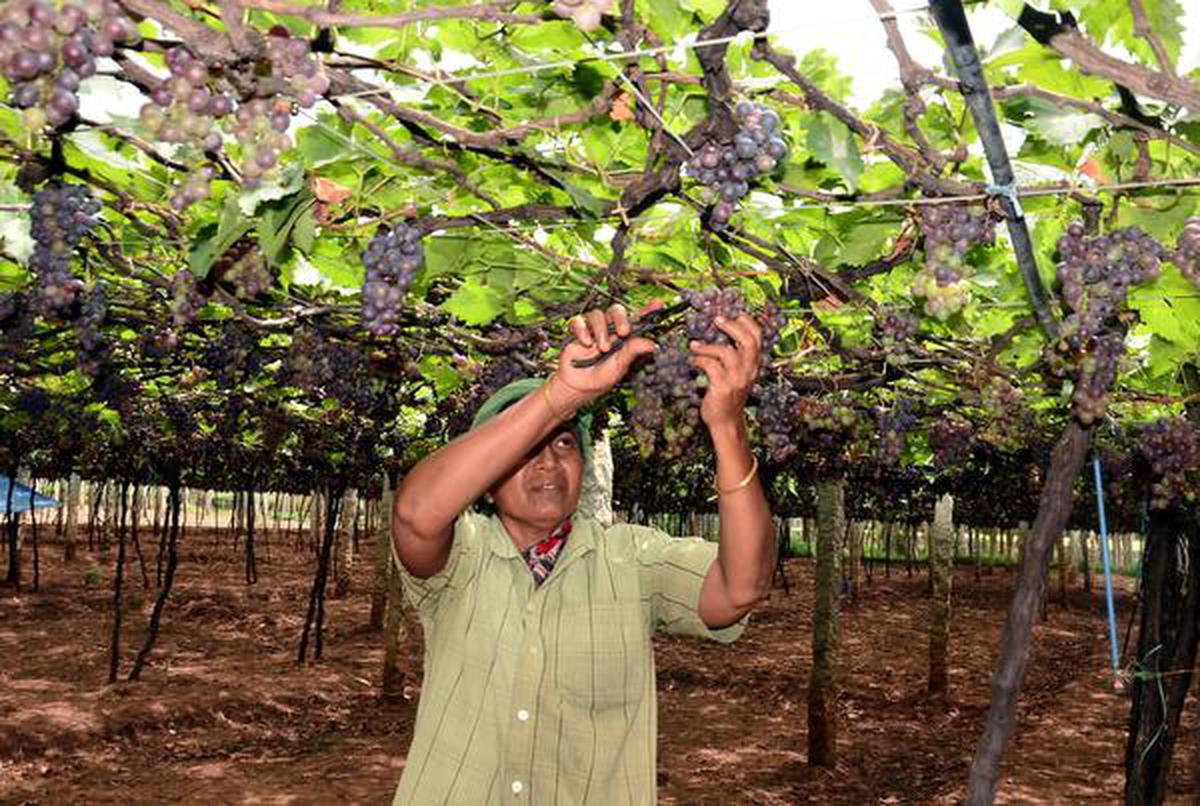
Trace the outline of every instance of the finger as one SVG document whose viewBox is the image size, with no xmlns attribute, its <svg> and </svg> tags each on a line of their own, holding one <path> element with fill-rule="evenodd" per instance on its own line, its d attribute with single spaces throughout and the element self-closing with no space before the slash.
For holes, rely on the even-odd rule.
<svg viewBox="0 0 1200 806">
<path fill-rule="evenodd" d="M 690 349 L 693 354 L 712 358 L 717 360 L 730 370 L 737 366 L 737 351 L 730 345 L 709 344 L 694 340 L 688 344 Z"/>
<path fill-rule="evenodd" d="M 632 329 L 627 311 L 623 305 L 618 303 L 610 306 L 607 312 L 608 319 L 613 325 L 614 330 L 618 336 L 625 337 L 629 335 Z"/>
<path fill-rule="evenodd" d="M 570 327 L 576 342 L 585 347 L 591 348 L 595 346 L 594 341 L 582 315 L 576 315 L 570 319 Z"/>
<path fill-rule="evenodd" d="M 714 387 L 727 387 L 731 385 L 728 373 L 720 360 L 712 356 L 704 355 L 693 355 L 690 360 L 693 366 L 705 373 L 708 379 L 710 389 Z"/>
<path fill-rule="evenodd" d="M 627 341 L 614 360 L 620 362 L 622 378 L 640 356 L 651 354 L 657 350 L 657 345 L 649 339 L 642 337 L 636 337 Z"/>
<path fill-rule="evenodd" d="M 603 352 L 608 352 L 611 346 L 611 340 L 608 327 L 608 320 L 604 312 L 597 310 L 591 310 L 586 315 L 587 323 L 594 341 L 598 347 Z"/>
<path fill-rule="evenodd" d="M 762 336 L 761 329 L 756 321 L 750 316 L 744 314 L 733 320 L 718 318 L 714 322 L 718 329 L 725 333 L 731 338 L 740 350 L 751 350 L 756 351 L 761 348 Z"/>
<path fill-rule="evenodd" d="M 755 323 L 742 321 L 749 318 L 744 316 L 737 320 L 718 323 L 718 327 L 729 336 L 736 346 L 737 366 L 744 373 L 756 367 L 758 363 L 761 349 L 761 332 L 755 330 Z"/>
</svg>

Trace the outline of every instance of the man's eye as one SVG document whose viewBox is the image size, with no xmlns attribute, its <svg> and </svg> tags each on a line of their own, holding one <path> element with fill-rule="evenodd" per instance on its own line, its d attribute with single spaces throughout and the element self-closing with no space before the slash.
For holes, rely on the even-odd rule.
<svg viewBox="0 0 1200 806">
<path fill-rule="evenodd" d="M 577 440 L 573 435 L 563 434 L 556 439 L 556 444 L 560 447 L 571 448 L 575 447 Z"/>
</svg>

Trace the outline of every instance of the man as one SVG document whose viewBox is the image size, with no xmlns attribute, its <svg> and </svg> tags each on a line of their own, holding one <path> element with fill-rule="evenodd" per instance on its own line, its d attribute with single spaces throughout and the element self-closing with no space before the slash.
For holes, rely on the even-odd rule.
<svg viewBox="0 0 1200 806">
<path fill-rule="evenodd" d="M 398 804 L 654 804 L 656 797 L 656 699 L 651 635 L 655 628 L 730 642 L 741 633 L 747 613 L 768 594 L 774 552 L 771 517 L 748 440 L 743 408 L 757 373 L 762 331 L 750 316 L 718 322 L 730 345 L 691 344 L 692 361 L 709 379 L 700 412 L 714 445 L 720 526 L 720 547 L 700 540 L 673 539 L 653 529 L 622 524 L 606 528 L 576 515 L 587 432 L 574 426 L 575 413 L 610 390 L 654 344 L 635 337 L 599 364 L 579 369 L 572 361 L 613 351 L 613 335 L 629 338 L 632 324 L 621 306 L 574 319 L 573 336 L 550 379 L 508 386 L 482 406 L 473 429 L 414 466 L 395 494 L 392 543 L 407 592 L 421 616 L 426 640 L 424 679 L 413 741 L 394 802 Z M 467 510 L 486 494 L 497 512 L 488 518 Z"/>
</svg>

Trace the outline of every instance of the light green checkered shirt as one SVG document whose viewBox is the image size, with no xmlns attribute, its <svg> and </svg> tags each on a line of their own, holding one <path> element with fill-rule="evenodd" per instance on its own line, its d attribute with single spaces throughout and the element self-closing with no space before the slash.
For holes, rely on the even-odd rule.
<svg viewBox="0 0 1200 806">
<path fill-rule="evenodd" d="M 393 804 L 429 806 L 440 804 L 653 804 L 656 799 L 656 695 L 652 632 L 657 629 L 729 642 L 740 635 L 746 620 L 720 630 L 709 630 L 697 614 L 702 582 L 716 555 L 717 545 L 698 539 L 676 539 L 650 528 L 621 524 L 606 528 L 592 520 L 578 519 L 549 578 L 536 589 L 527 566 L 497 518 L 465 513 L 457 522 L 451 555 L 443 572 L 422 581 L 402 571 L 405 590 L 420 614 L 425 634 L 424 678 L 412 744 Z"/>
</svg>

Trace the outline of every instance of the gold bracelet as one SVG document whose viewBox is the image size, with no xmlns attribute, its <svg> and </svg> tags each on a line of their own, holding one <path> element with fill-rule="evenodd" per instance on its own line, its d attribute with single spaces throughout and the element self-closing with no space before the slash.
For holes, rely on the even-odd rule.
<svg viewBox="0 0 1200 806">
<path fill-rule="evenodd" d="M 549 390 L 551 382 L 556 376 L 552 373 L 541 388 L 545 402 L 548 408 L 557 421 L 564 422 L 571 418 L 562 414 L 555 406 L 552 401 Z"/>
<path fill-rule="evenodd" d="M 758 460 L 756 454 L 752 458 L 752 466 L 749 472 L 742 480 L 732 487 L 724 489 L 717 487 L 717 493 L 723 495 L 730 494 L 744 488 L 749 485 L 756 475 L 758 471 Z"/>
</svg>

